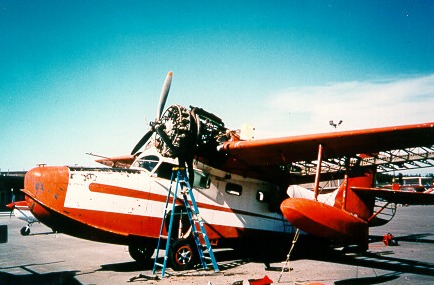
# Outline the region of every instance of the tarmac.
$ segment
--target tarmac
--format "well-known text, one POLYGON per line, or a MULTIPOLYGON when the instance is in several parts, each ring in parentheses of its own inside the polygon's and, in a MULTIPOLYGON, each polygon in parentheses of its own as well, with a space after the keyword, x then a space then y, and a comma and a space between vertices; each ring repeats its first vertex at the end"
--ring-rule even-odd
POLYGON ((249 279, 258 279, 268 276, 276 284, 391 284, 434 284, 434 206, 416 206, 404 207, 400 206, 395 217, 388 225, 371 229, 369 250, 364 254, 347 253, 337 250, 319 250, 304 254, 305 248, 310 245, 294 243, 298 253, 285 265, 287 251, 278 256, 270 256, 267 262, 251 257, 257 248, 252 248, 250 253, 236 251, 228 249, 216 250, 215 255, 221 271, 215 272, 211 269, 205 270, 201 268, 185 271, 174 271, 168 267, 164 278, 161 278, 161 270, 152 275, 153 260, 147 264, 138 264, 131 259, 126 246, 99 243, 79 239, 62 234, 52 233, 50 229, 41 224, 33 224, 30 236, 21 236, 19 230, 26 223, 12 216, 0 216, 0 225, 8 225, 8 242, 0 245, 0 285, 43 284, 55 285, 60 284, 106 284, 115 285, 120 284, 157 285, 176 284, 221 285, 230 284, 249 284, 249 279), (386 233, 393 233, 399 246, 386 246, 381 240, 386 233))

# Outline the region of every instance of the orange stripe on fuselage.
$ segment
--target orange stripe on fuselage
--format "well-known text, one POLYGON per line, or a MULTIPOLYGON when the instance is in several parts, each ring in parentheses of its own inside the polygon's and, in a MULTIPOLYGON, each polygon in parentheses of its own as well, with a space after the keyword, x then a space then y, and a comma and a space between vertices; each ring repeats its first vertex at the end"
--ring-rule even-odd
POLYGON ((128 188, 121 187, 109 185, 97 183, 91 183, 89 186, 89 190, 93 192, 108 194, 122 196, 134 198, 144 199, 148 199, 150 193, 148 192, 130 189, 128 188))
MULTIPOLYGON (((119 196, 130 197, 149 200, 159 202, 165 202, 167 197, 163 195, 131 189, 122 187, 102 184, 96 183, 91 183, 89 186, 89 190, 93 192, 115 195, 119 196)), ((240 214, 271 219, 275 219, 281 221, 281 219, 276 218, 251 212, 244 211, 230 208, 226 207, 217 206, 199 202, 197 202, 197 207, 201 208, 223 212, 227 212, 236 214, 240 214)), ((169 203, 172 203, 173 199, 172 196, 169 200, 169 203)), ((178 197, 177 204, 182 204, 178 197)))

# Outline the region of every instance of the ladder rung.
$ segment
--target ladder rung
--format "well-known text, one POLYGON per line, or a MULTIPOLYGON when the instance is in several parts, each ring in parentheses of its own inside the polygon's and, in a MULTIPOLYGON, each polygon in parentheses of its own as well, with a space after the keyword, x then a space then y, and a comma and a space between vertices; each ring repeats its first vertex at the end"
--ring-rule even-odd
POLYGON ((154 265, 155 266, 165 267, 164 266, 164 265, 160 263, 155 262, 154 265))
POLYGON ((168 236, 166 235, 160 235, 159 237, 164 239, 168 239, 168 236))

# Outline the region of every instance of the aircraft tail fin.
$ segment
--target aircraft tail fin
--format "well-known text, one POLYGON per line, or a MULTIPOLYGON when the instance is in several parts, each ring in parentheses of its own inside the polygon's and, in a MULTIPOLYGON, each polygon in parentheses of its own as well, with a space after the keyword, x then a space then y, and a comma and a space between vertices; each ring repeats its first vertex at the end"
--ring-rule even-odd
POLYGON ((370 172, 366 172, 354 176, 350 175, 345 178, 343 183, 340 186, 337 194, 335 200, 334 207, 336 207, 346 211, 366 221, 367 221, 372 214, 372 211, 375 203, 375 199, 372 195, 366 196, 360 196, 350 188, 355 187, 360 187, 369 188, 373 186, 374 182, 374 173, 370 172))

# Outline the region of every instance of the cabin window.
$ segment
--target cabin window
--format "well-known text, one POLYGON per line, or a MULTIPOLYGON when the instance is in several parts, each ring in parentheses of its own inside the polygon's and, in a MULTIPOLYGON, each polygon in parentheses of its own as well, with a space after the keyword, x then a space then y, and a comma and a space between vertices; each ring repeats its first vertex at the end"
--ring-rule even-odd
POLYGON ((135 166, 137 166, 145 169, 149 171, 150 172, 152 172, 155 167, 158 163, 159 162, 159 158, 157 156, 153 155, 148 155, 150 156, 146 156, 140 159, 135 162, 135 166))
POLYGON ((210 182, 209 174, 202 172, 196 171, 195 169, 194 174, 194 182, 193 186, 196 187, 203 188, 207 189, 210 188, 210 182))
POLYGON ((256 199, 257 201, 262 203, 269 202, 270 198, 269 200, 269 194, 267 192, 260 190, 258 192, 257 190, 256 199))
POLYGON ((226 185, 225 192, 232 195, 241 196, 242 192, 242 186, 237 184, 231 183, 227 183, 226 185))

